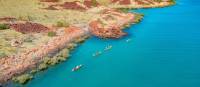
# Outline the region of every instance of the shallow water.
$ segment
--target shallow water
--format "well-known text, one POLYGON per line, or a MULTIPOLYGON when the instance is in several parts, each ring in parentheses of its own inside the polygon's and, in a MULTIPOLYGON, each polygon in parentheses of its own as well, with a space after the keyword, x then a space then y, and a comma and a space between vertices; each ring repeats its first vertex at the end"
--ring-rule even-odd
POLYGON ((200 23, 199 19, 200 13, 200 0, 177 0, 177 5, 170 7, 165 8, 147 9, 141 9, 136 11, 145 14, 144 20, 140 23, 132 26, 125 31, 129 33, 129 35, 121 39, 117 40, 103 40, 93 37, 88 40, 77 48, 72 54, 69 60, 53 67, 44 72, 38 74, 35 79, 30 82, 25 86, 30 87, 200 87, 200 23), (94 52, 103 50, 106 45, 111 45, 113 46, 112 50, 106 51, 101 55, 97 57, 91 57, 94 52), (71 72, 71 69, 78 64, 82 64, 85 66, 79 71, 75 72, 71 72), (127 39, 132 39, 128 44, 126 41, 127 39))

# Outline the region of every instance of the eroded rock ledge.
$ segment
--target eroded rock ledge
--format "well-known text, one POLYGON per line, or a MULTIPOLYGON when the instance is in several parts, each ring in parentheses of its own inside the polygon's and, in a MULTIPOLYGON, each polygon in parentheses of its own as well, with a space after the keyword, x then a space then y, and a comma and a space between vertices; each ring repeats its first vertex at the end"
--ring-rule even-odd
POLYGON ((134 22, 134 16, 135 18, 134 14, 130 13, 123 13, 116 10, 111 9, 107 9, 103 11, 102 12, 100 18, 98 18, 94 20, 92 20, 89 24, 90 27, 89 30, 91 33, 92 34, 98 37, 105 38, 119 38, 127 34, 123 32, 122 29, 124 26, 129 24, 133 22, 134 22))

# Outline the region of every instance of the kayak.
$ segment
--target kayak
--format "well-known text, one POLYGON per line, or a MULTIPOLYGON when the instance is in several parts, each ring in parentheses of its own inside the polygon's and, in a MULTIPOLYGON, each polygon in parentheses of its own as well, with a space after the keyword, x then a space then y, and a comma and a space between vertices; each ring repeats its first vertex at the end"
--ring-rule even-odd
POLYGON ((103 53, 100 51, 98 52, 97 52, 91 56, 97 57, 95 56, 97 56, 103 53))
POLYGON ((112 46, 110 45, 106 47, 105 48, 104 50, 106 50, 104 51, 112 49, 112 46))
POLYGON ((76 71, 80 69, 83 65, 81 64, 79 65, 78 65, 72 69, 72 71, 76 71))

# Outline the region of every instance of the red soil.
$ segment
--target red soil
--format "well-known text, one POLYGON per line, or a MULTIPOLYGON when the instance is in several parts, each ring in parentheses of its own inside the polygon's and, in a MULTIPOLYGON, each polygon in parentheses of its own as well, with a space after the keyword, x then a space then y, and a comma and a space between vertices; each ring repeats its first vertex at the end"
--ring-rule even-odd
POLYGON ((79 10, 85 10, 87 9, 79 5, 80 2, 76 1, 72 2, 66 2, 63 4, 59 6, 63 7, 64 9, 68 9, 79 10))
POLYGON ((119 2, 120 5, 127 5, 131 4, 131 1, 129 0, 111 0, 111 2, 115 3, 119 2))
POLYGON ((89 25, 90 27, 90 31, 93 35, 103 38, 119 38, 125 35, 127 34, 123 32, 122 32, 121 28, 119 26, 115 25, 111 25, 110 27, 106 28, 105 29, 99 21, 92 21, 92 23, 91 21, 89 25))
POLYGON ((24 33, 36 33, 45 32, 51 30, 49 28, 43 25, 36 23, 27 22, 25 23, 21 23, 9 24, 11 28, 19 32, 24 33))
POLYGON ((9 21, 18 20, 16 18, 10 17, 2 17, 4 18, 0 18, 0 21, 9 21))
POLYGON ((130 0, 123 0, 119 2, 121 3, 120 4, 124 5, 128 5, 132 3, 131 2, 130 0))
POLYGON ((145 0, 143 1, 139 0, 135 0, 137 4, 141 5, 148 4, 154 4, 154 1, 150 0, 145 0))
POLYGON ((145 3, 139 0, 135 0, 137 4, 142 5, 140 4, 145 4, 145 3))
POLYGON ((84 1, 84 5, 88 7, 89 8, 93 7, 92 6, 92 5, 91 1, 84 1))
MULTIPOLYGON (((91 8, 93 5, 92 0, 85 0, 84 3, 85 6, 89 8, 91 8)), ((97 6, 101 5, 97 2, 97 4, 96 2, 97 6)))
POLYGON ((66 34, 76 32, 82 29, 78 28, 80 27, 73 26, 71 26, 65 29, 65 33, 68 33, 66 34))
POLYGON ((122 31, 122 29, 123 27, 133 22, 134 22, 134 14, 130 13, 122 13, 116 10, 112 9, 105 9, 101 14, 101 18, 106 21, 115 20, 117 21, 115 22, 109 22, 105 24, 101 21, 103 20, 96 19, 98 20, 94 20, 91 22, 89 24, 90 27, 89 30, 91 33, 92 34, 99 37, 104 38, 119 38, 127 34, 122 31))
POLYGON ((58 2, 60 0, 39 0, 42 2, 58 2))

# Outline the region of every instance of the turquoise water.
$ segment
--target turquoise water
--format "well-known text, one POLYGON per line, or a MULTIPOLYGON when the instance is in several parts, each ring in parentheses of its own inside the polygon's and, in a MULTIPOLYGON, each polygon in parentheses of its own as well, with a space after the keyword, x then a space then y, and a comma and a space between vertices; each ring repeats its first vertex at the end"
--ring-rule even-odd
POLYGON ((200 18, 199 20, 200 12, 200 0, 177 0, 177 5, 172 7, 151 9, 143 9, 136 11, 145 14, 144 20, 139 24, 132 26, 125 31, 129 33, 129 35, 121 39, 117 40, 103 40, 93 37, 88 40, 77 48, 72 54, 72 55, 68 61, 53 67, 44 72, 41 73, 33 80, 26 85, 28 87, 200 87, 200 18), (103 50, 106 45, 112 45, 113 49, 104 53, 98 57, 94 58, 92 54, 99 50, 103 50), (84 67, 80 71, 76 72, 71 72, 71 69, 78 64, 84 64, 84 67), (128 39, 132 39, 132 41, 128 43, 125 41, 128 39))

